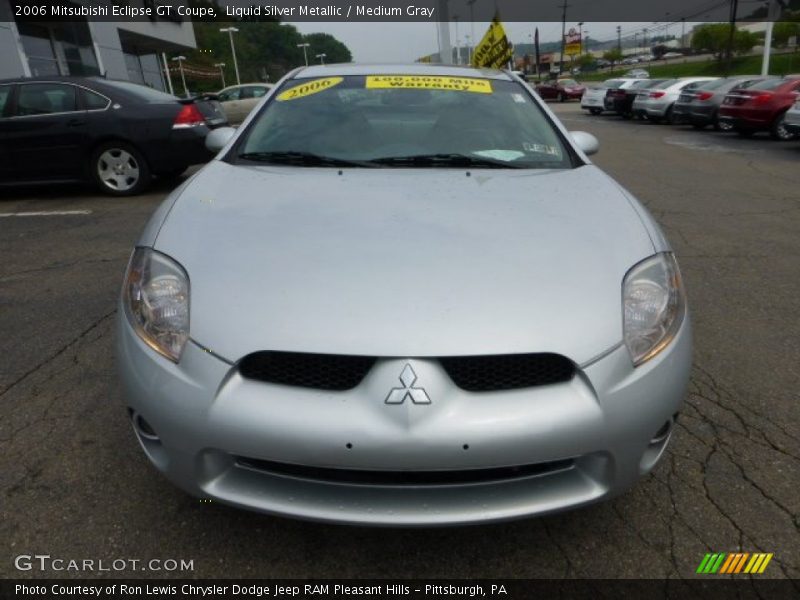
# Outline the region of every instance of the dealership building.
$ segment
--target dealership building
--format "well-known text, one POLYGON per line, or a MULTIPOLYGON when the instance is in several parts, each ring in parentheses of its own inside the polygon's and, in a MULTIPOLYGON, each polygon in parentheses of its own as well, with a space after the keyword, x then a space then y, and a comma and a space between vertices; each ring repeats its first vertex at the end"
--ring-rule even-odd
MULTIPOLYGON (((42 20, 29 20, 14 16, 12 0, 0 0, 0 79, 27 76, 82 75, 104 75, 109 78, 128 80, 163 90, 167 90, 162 53, 172 56, 196 47, 193 27, 189 20, 152 20, 117 22, 107 22, 83 20, 49 22, 42 20)), ((131 0, 130 6, 142 5, 151 0, 131 0)), ((64 3, 78 5, 78 2, 64 3)))

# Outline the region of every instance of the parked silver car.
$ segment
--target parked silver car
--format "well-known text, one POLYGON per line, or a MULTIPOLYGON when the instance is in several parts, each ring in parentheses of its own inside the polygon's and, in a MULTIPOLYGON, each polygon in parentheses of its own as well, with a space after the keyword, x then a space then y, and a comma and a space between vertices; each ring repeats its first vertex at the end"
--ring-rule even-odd
POLYGON ((673 106, 673 123, 677 124, 684 123, 690 124, 697 129, 702 129, 711 124, 716 130, 730 131, 733 127, 724 121, 720 122, 718 118, 719 109, 726 95, 734 88, 744 89, 755 83, 762 81, 765 77, 753 75, 742 75, 715 80, 700 84, 694 89, 684 89, 673 106))
POLYGON ((784 122, 784 127, 791 133, 800 138, 800 95, 798 98, 794 105, 785 113, 784 122))
POLYGON ((654 122, 665 120, 670 123, 674 122, 673 106, 680 96, 681 92, 695 89, 704 83, 719 79, 715 77, 686 77, 684 78, 670 80, 664 83, 656 89, 644 90, 638 94, 633 104, 633 113, 637 116, 643 116, 654 122))
POLYGON ((230 125, 240 125, 248 115, 268 92, 272 89, 273 85, 265 83, 252 83, 248 84, 236 85, 227 87, 216 94, 230 125))
POLYGON ((212 132, 206 142, 220 154, 179 188, 156 211, 136 245, 125 276, 117 324, 118 365, 133 430, 150 461, 173 482, 191 494, 255 511, 319 520, 388 525, 452 524, 504 520, 576 507, 620 494, 655 466, 669 442, 691 370, 691 333, 684 291, 676 260, 658 225, 639 202, 588 160, 598 141, 586 132, 568 132, 530 88, 506 72, 415 64, 407 66, 330 65, 299 69, 287 75, 240 128, 212 132))

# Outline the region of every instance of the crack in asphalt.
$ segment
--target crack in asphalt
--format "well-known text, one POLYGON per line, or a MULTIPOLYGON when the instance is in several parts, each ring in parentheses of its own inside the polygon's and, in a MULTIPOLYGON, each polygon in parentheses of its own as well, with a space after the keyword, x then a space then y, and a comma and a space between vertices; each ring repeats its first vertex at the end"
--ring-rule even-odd
POLYGON ((116 313, 116 308, 105 314, 96 320, 88 327, 50 356, 20 376, 3 389, 0 389, 0 399, 12 389, 24 381, 29 377, 57 358, 88 335, 104 321, 116 313))
POLYGON ((2 274, 0 276, 0 281, 4 281, 20 275, 26 275, 36 273, 40 273, 72 267, 78 265, 100 264, 105 263, 124 261, 124 257, 118 258, 80 259, 65 263, 59 263, 18 271, 2 274))

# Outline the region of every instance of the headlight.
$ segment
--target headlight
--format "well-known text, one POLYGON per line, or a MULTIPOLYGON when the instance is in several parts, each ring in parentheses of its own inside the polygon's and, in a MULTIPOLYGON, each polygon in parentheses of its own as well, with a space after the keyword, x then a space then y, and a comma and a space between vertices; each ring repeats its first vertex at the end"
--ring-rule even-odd
POLYGON ((685 296, 678 266, 672 253, 660 253, 641 262, 632 268, 625 277, 623 283, 624 340, 635 366, 643 363, 655 356, 669 344, 680 327, 685 313, 685 296))
POLYGON ((178 362, 189 335, 189 282, 188 277, 182 267, 172 259, 149 248, 136 248, 131 259, 123 290, 123 300, 128 318, 139 337, 155 350, 172 361, 178 362))

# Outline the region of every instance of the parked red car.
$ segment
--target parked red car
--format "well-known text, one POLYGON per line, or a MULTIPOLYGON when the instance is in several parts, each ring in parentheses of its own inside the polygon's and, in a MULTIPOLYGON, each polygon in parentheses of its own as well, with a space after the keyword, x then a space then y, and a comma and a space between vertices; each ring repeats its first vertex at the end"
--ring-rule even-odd
POLYGON ((538 84, 535 88, 540 97, 546 100, 551 99, 557 100, 561 102, 568 100, 580 99, 587 88, 573 79, 565 78, 560 79, 548 81, 538 84))
POLYGON ((749 136, 759 131, 768 131, 775 140, 791 140, 797 136, 784 125, 785 112, 793 105, 800 93, 800 76, 793 77, 768 79, 754 84, 746 89, 733 89, 725 98, 719 110, 719 122, 729 123, 740 135, 749 136))

